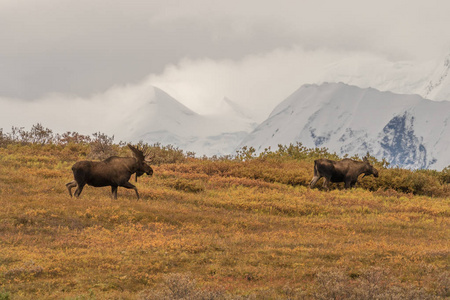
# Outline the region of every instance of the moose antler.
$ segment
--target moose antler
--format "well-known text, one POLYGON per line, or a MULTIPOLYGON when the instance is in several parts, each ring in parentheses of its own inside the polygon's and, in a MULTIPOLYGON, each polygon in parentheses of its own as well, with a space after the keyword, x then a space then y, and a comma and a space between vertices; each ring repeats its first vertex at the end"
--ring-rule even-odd
POLYGON ((150 156, 150 153, 145 156, 145 161, 148 162, 152 162, 154 159, 156 155, 156 153, 152 153, 150 156))
POLYGON ((151 162, 154 158, 156 155, 157 154, 153 151, 153 147, 152 147, 147 144, 143 144, 140 148, 143 153, 146 162, 151 162))
POLYGON ((142 161, 151 162, 154 158, 157 155, 153 152, 152 154, 152 150, 151 147, 146 144, 139 144, 135 147, 129 144, 128 143, 128 147, 133 151, 134 156, 138 159, 142 161))
POLYGON ((142 151, 135 147, 130 144, 126 145, 132 150, 133 154, 138 160, 143 161, 145 160, 145 157, 142 151))

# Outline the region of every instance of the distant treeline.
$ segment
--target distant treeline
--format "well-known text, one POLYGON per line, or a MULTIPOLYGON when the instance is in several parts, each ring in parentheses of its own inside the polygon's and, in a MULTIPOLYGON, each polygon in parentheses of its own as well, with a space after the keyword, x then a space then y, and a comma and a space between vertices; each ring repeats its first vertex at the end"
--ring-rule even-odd
MULTIPOLYGON (((67 146, 86 154, 86 158, 91 159, 97 159, 102 160, 114 155, 125 155, 126 147, 127 142, 122 141, 115 143, 114 136, 110 136, 104 133, 98 132, 88 135, 84 135, 77 132, 54 133, 51 129, 45 127, 39 123, 32 126, 28 132, 24 127, 12 127, 11 132, 5 132, 0 127, 0 147, 6 147, 9 145, 44 145, 67 146)), ((146 148, 151 148, 152 152, 156 154, 154 160, 155 164, 182 162, 187 158, 196 156, 191 152, 186 152, 171 145, 163 146, 158 143, 150 146, 139 141, 138 146, 146 148)))

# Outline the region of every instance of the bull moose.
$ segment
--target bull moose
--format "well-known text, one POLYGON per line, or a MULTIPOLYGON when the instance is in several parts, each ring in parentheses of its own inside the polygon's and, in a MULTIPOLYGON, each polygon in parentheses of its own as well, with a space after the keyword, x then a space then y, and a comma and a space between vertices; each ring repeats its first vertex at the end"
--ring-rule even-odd
POLYGON ((140 198, 137 188, 129 182, 130 177, 136 172, 136 179, 144 173, 151 176, 153 174, 153 170, 147 163, 146 157, 142 151, 129 144, 127 145, 132 151, 134 157, 122 157, 112 156, 102 161, 79 161, 72 166, 74 180, 66 184, 68 190, 71 197, 72 197, 71 189, 77 187, 74 193, 74 197, 79 197, 85 185, 87 184, 91 186, 98 187, 111 186, 112 199, 117 199, 117 191, 119 186, 129 189, 134 189, 138 200, 140 198))
POLYGON ((378 177, 378 170, 371 165, 366 156, 362 162, 349 159, 344 159, 340 161, 335 161, 323 158, 314 161, 314 176, 310 184, 312 189, 321 177, 324 177, 323 187, 329 191, 328 182, 344 182, 346 189, 354 187, 360 174, 364 174, 364 177, 370 175, 374 175, 374 177, 378 177))

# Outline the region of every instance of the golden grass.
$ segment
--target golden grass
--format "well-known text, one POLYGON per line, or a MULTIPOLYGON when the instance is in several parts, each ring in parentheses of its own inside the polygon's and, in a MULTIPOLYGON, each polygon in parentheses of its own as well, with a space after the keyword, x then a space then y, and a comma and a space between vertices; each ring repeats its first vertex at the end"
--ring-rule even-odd
POLYGON ((152 299, 152 290, 162 290, 168 274, 188 274, 198 289, 219 291, 216 298, 236 297, 324 299, 333 294, 343 297, 359 292, 366 274, 385 274, 378 284, 386 288, 396 287, 404 292, 418 291, 428 297, 443 298, 449 295, 448 278, 449 258, 449 199, 412 195, 386 191, 372 192, 364 189, 321 191, 300 185, 292 186, 288 180, 303 182, 305 175, 294 173, 297 166, 307 168, 309 163, 254 165, 236 162, 209 162, 194 160, 178 165, 164 165, 154 167, 154 177, 142 176, 137 184, 142 199, 136 202, 134 191, 119 188, 118 200, 110 200, 110 189, 86 187, 80 199, 70 198, 64 184, 72 179, 70 167, 78 158, 76 149, 18 146, 0 150, 0 299, 152 299), (281 173, 283 168, 288 171, 281 182, 271 175, 271 169, 281 173), (343 282, 343 286, 336 293, 331 289, 343 282))

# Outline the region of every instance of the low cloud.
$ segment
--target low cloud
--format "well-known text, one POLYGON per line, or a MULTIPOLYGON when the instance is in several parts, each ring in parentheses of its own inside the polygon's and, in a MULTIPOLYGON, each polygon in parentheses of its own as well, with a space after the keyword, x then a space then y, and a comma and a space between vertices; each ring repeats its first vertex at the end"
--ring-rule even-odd
POLYGON ((26 101, 18 99, 6 98, 0 98, 0 127, 5 132, 9 132, 12 127, 24 127, 29 130, 33 124, 40 123, 58 133, 62 133, 68 131, 75 131, 80 133, 89 135, 96 132, 101 132, 110 135, 115 135, 116 140, 128 140, 127 133, 128 128, 122 128, 123 121, 136 111, 138 107, 153 97, 154 89, 146 84, 115 86, 102 93, 95 94, 89 97, 79 97, 61 94, 53 94, 31 101, 26 101))
POLYGON ((268 53, 248 56, 239 61, 202 59, 195 60, 185 59, 175 65, 168 66, 162 74, 149 76, 146 82, 164 90, 193 110, 203 114, 215 112, 221 100, 226 97, 246 108, 259 121, 265 119, 276 105, 304 84, 319 84, 323 82, 342 82, 363 87, 371 87, 401 93, 420 93, 424 79, 431 73, 436 66, 435 61, 391 61, 385 57, 367 52, 332 51, 327 49, 305 50, 299 46, 286 49, 278 49, 268 53))
POLYGON ((268 53, 249 55, 240 60, 184 59, 178 63, 167 66, 161 74, 153 74, 139 82, 133 84, 113 86, 104 92, 85 97, 80 97, 61 94, 52 94, 30 101, 8 98, 0 98, 0 127, 7 131, 13 126, 21 126, 29 128, 38 122, 58 132, 73 131, 88 134, 99 131, 116 136, 117 139, 126 139, 127 135, 126 128, 119 128, 117 120, 130 118, 136 107, 143 104, 151 98, 153 91, 152 86, 160 88, 189 108, 200 114, 209 114, 220 113, 222 99, 226 97, 244 108, 245 114, 253 117, 255 121, 260 122, 266 119, 275 106, 304 84, 319 84, 323 82, 342 82, 363 87, 369 87, 401 93, 421 93, 427 78, 441 60, 431 61, 392 61, 385 57, 367 52, 334 51, 327 49, 305 50, 301 47, 279 48, 268 53))
POLYGON ((181 68, 201 61, 205 65, 219 64, 240 65, 255 63, 256 69, 259 73, 263 65, 258 59, 271 59, 277 52, 288 55, 298 46, 304 51, 319 52, 316 56, 308 52, 305 57, 324 57, 322 52, 339 53, 343 57, 353 55, 357 52, 388 59, 392 61, 417 60, 421 61, 438 58, 449 51, 450 21, 448 17, 450 2, 442 0, 430 1, 390 1, 384 0, 369 2, 355 0, 293 1, 263 2, 255 0, 222 2, 203 0, 180 1, 166 0, 143 1, 137 0, 124 1, 88 0, 71 1, 66 0, 16 1, 4 0, 0 2, 0 37, 3 42, 0 48, 0 97, 17 97, 31 101, 51 92, 68 93, 85 97, 95 92, 104 91, 117 84, 134 83, 151 74, 167 73, 170 68, 181 68))

